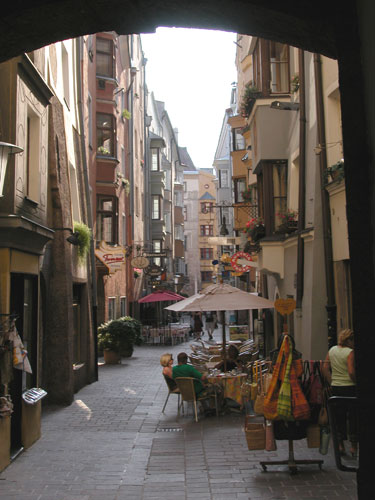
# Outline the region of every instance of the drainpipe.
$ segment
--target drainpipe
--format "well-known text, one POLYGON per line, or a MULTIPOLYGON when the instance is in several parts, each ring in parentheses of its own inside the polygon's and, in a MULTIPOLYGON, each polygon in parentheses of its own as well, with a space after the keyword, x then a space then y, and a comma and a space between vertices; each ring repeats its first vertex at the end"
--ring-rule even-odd
POLYGON ((81 36, 79 39, 76 39, 76 63, 77 85, 78 116, 80 131, 81 149, 83 168, 84 185, 87 207, 87 213, 88 225, 91 230, 90 253, 90 260, 92 288, 92 314, 94 341, 94 359, 95 365, 94 370, 96 382, 98 379, 98 353, 97 330, 97 283, 95 262, 95 246, 93 228, 93 223, 91 197, 88 171, 86 151, 86 146, 84 130, 83 108, 82 93, 82 79, 81 64, 83 40, 81 36))
POLYGON ((325 264, 326 284, 327 302, 326 307, 327 313, 328 341, 329 347, 335 345, 337 340, 337 328, 336 309, 334 284, 333 261, 331 234, 331 227, 329 203, 329 196, 324 186, 324 176, 327 166, 327 158, 325 145, 326 141, 322 79, 321 62, 321 58, 319 54, 314 54, 314 66, 316 85, 317 124, 318 134, 318 143, 321 147, 319 154, 320 166, 321 199, 323 222, 323 236, 325 264))
POLYGON ((302 232, 305 227, 305 207, 306 175, 306 106, 305 83, 305 64, 304 51, 300 48, 298 52, 299 66, 299 75, 300 121, 299 144, 299 186, 298 209, 298 230, 297 253, 297 272, 296 295, 296 304, 297 308, 301 309, 304 289, 304 241, 302 237, 302 232))

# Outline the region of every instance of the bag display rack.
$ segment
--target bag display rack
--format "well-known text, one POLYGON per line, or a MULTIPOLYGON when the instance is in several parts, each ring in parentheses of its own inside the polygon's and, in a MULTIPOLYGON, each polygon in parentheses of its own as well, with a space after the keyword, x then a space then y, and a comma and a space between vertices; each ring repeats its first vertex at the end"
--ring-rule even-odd
POLYGON ((284 460, 266 461, 261 461, 260 464, 265 472, 267 471, 267 467, 273 465, 287 465, 291 474, 295 474, 298 472, 297 465, 314 465, 314 464, 318 465, 320 470, 322 470, 322 466, 324 461, 320 459, 295 459, 294 454, 293 440, 288 440, 288 444, 289 452, 288 459, 284 460))
MULTIPOLYGON (((288 440, 288 458, 284 460, 279 460, 261 461, 260 464, 264 472, 270 466, 275 466, 284 465, 288 466, 290 474, 296 474, 298 471, 297 465, 317 465, 321 471, 324 460, 320 459, 296 459, 294 455, 294 440, 306 437, 303 433, 299 436, 294 438, 292 436, 294 425, 290 425, 290 429, 287 428, 288 424, 299 422, 305 422, 308 420, 294 420, 290 422, 285 421, 286 432, 285 440, 288 440), (289 438, 288 431, 291 437, 289 438)), ((285 348, 285 342, 289 342, 292 349, 293 359, 301 359, 301 353, 295 350, 288 338, 288 334, 284 333, 283 341, 279 348, 278 357, 275 366, 275 378, 280 381, 279 377, 283 371, 282 382, 284 382, 285 376, 289 376, 288 370, 282 370, 282 364, 287 364, 287 358, 285 355, 283 361, 281 361, 283 350, 288 356, 289 350, 285 348)), ((277 381, 275 380, 271 384, 273 391, 276 387, 277 381)), ((269 410, 272 405, 272 394, 269 400, 269 410)), ((283 418, 276 420, 272 418, 275 422, 284 422, 283 418)), ((275 403, 275 396, 273 396, 273 405, 276 410, 275 403)), ((275 433, 275 440, 277 440, 277 433, 275 433)))

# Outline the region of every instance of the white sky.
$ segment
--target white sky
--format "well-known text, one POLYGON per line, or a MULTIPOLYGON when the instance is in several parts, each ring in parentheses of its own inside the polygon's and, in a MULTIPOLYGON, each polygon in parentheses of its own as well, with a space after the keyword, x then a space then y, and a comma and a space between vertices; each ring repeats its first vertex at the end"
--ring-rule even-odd
POLYGON ((235 64, 235 34, 217 31, 177 28, 158 28, 155 34, 142 34, 142 48, 147 59, 146 72, 146 81, 149 91, 153 91, 156 99, 164 102, 173 127, 179 130, 179 145, 186 147, 196 167, 205 168, 212 166, 221 128, 225 110, 230 104, 231 84, 237 80, 235 64))

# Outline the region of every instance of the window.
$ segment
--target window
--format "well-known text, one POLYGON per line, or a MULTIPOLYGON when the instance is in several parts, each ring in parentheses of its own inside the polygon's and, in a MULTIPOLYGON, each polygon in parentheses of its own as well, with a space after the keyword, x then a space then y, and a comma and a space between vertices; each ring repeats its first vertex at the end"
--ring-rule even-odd
POLYGON ((39 166, 40 154, 39 150, 40 138, 40 117, 28 106, 27 113, 27 125, 26 148, 26 168, 27 172, 26 179, 26 197, 38 204, 40 200, 40 170, 39 166))
POLYGON ((220 188, 225 188, 230 187, 229 182, 229 174, 228 170, 219 170, 219 184, 220 188))
POLYGON ((171 190, 171 172, 170 170, 166 170, 165 173, 165 189, 167 190, 171 190))
POLYGON ((152 148, 151 151, 151 171, 159 171, 160 169, 159 153, 159 149, 157 148, 152 148))
POLYGON ((63 88, 64 100, 69 109, 70 107, 70 74, 69 55, 63 42, 61 46, 62 48, 62 68, 63 84, 63 88))
POLYGON ((182 207, 183 207, 183 192, 181 191, 175 191, 174 194, 174 198, 175 206, 182 207))
POLYGON ((184 221, 187 221, 188 219, 188 209, 186 205, 185 205, 183 209, 184 221))
POLYGON ((201 271, 201 281, 204 282, 211 282, 212 280, 213 275, 212 271, 201 271))
POLYGON ((175 225, 175 239, 183 241, 184 239, 184 231, 183 226, 179 225, 175 225))
POLYGON ((287 167, 285 163, 283 164, 275 164, 272 166, 273 194, 273 213, 275 220, 274 228, 277 229, 283 222, 282 218, 276 214, 282 214, 286 213, 287 209, 287 167))
POLYGON ((96 239, 99 241, 104 241, 111 244, 116 244, 116 198, 109 196, 98 195, 97 200, 97 218, 96 239))
POLYGON ((160 220, 161 218, 161 197, 158 195, 153 195, 152 198, 152 220, 160 220))
POLYGON ((127 243, 127 239, 126 228, 127 228, 126 221, 126 217, 125 213, 122 213, 122 244, 124 247, 127 243))
POLYGON ((126 154, 125 149, 123 145, 121 145, 121 155, 120 172, 125 178, 126 176, 126 154))
POLYGON ((114 128, 114 118, 112 114, 97 113, 96 117, 97 139, 97 150, 99 154, 113 156, 114 154, 115 131, 114 128))
POLYGON ((285 213, 287 209, 287 162, 283 160, 271 162, 264 162, 258 176, 258 191, 260 215, 264 217, 267 236, 280 226, 283 219, 275 214, 285 213))
POLYGON ((88 116, 88 137, 89 147, 92 148, 93 127, 93 119, 92 102, 92 98, 90 94, 88 94, 87 102, 88 116))
POLYGON ((164 219, 166 228, 166 232, 171 233, 172 229, 171 220, 171 213, 169 212, 164 214, 164 219))
POLYGON ((108 300, 108 320, 116 319, 116 301, 115 297, 110 297, 108 300))
POLYGON ((96 41, 96 74, 99 76, 103 76, 111 78, 115 77, 114 76, 114 50, 113 41, 109 39, 97 38, 96 41))
POLYGON ((184 184, 184 192, 187 192, 187 182, 182 183, 184 184))
POLYGON ((70 184, 70 189, 72 209, 72 215, 73 221, 80 221, 80 216, 79 197, 78 190, 77 175, 75 166, 69 162, 69 166, 70 174, 69 178, 70 184))
POLYGON ((201 248, 200 251, 200 258, 206 260, 212 260, 213 258, 213 248, 201 248))
POLYGON ((213 225, 201 225, 200 228, 200 235, 203 236, 213 236, 213 225))
POLYGON ((201 205, 201 213, 209 213, 213 212, 213 207, 214 203, 212 202, 202 202, 201 205))
MULTIPOLYGON (((152 243, 153 252, 156 253, 161 253, 162 249, 162 240, 153 240, 152 243)), ((153 260, 153 264, 160 266, 162 265, 162 259, 159 257, 154 257, 153 260)))
POLYGON ((270 71, 271 75, 270 84, 270 93, 289 93, 289 80, 290 82, 289 74, 289 49, 288 45, 272 41, 270 41, 269 44, 270 71))
POLYGON ((184 237, 184 249, 187 250, 188 250, 188 237, 186 234, 184 237))
POLYGON ((126 297, 120 297, 120 317, 122 317, 126 316, 126 297))
POLYGON ((246 178, 236 178, 238 179, 234 179, 235 203, 239 203, 244 201, 242 193, 246 188, 246 178))
POLYGON ((232 131, 233 151, 244 150, 245 148, 245 140, 239 129, 233 129, 232 131))

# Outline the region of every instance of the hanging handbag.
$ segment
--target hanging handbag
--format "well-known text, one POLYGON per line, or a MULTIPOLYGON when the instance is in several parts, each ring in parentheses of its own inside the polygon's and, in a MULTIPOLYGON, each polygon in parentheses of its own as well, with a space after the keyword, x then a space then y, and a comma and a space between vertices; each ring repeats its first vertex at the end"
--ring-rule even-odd
POLYGON ((320 429, 320 445, 319 450, 320 454, 325 455, 328 453, 330 438, 331 435, 329 426, 322 426, 320 429))
POLYGON ((288 421, 293 420, 292 409, 292 397, 291 392, 290 373, 292 362, 292 347, 291 342, 288 336, 286 340, 287 342, 285 356, 287 360, 286 368, 284 378, 282 382, 278 397, 277 408, 277 413, 278 417, 284 420, 288 421))
POLYGON ((295 370, 294 363, 292 363, 290 378, 291 387, 292 395, 292 413, 295 420, 306 420, 310 419, 311 412, 310 411, 310 406, 303 392, 295 370))
POLYGON ((310 424, 307 428, 307 442, 308 448, 319 448, 320 446, 320 426, 316 424, 310 424))
POLYGON ((265 429, 266 429, 265 433, 266 437, 266 443, 265 447, 266 451, 274 451, 277 449, 275 437, 274 436, 273 421, 269 420, 266 420, 266 425, 265 429))
POLYGON ((256 360, 253 366, 253 371, 251 387, 251 400, 255 401, 257 396, 258 390, 258 363, 256 360))
POLYGON ((259 379, 258 392, 255 402, 254 406, 254 410, 256 414, 263 415, 264 398, 265 398, 263 381, 263 377, 262 370, 260 370, 260 375, 259 379))
POLYGON ((286 336, 283 341, 277 357, 276 363, 275 363, 272 375, 272 379, 264 401, 263 411, 265 418, 270 420, 274 420, 278 418, 277 411, 277 407, 279 392, 279 376, 282 362, 285 351, 286 340, 286 336))

